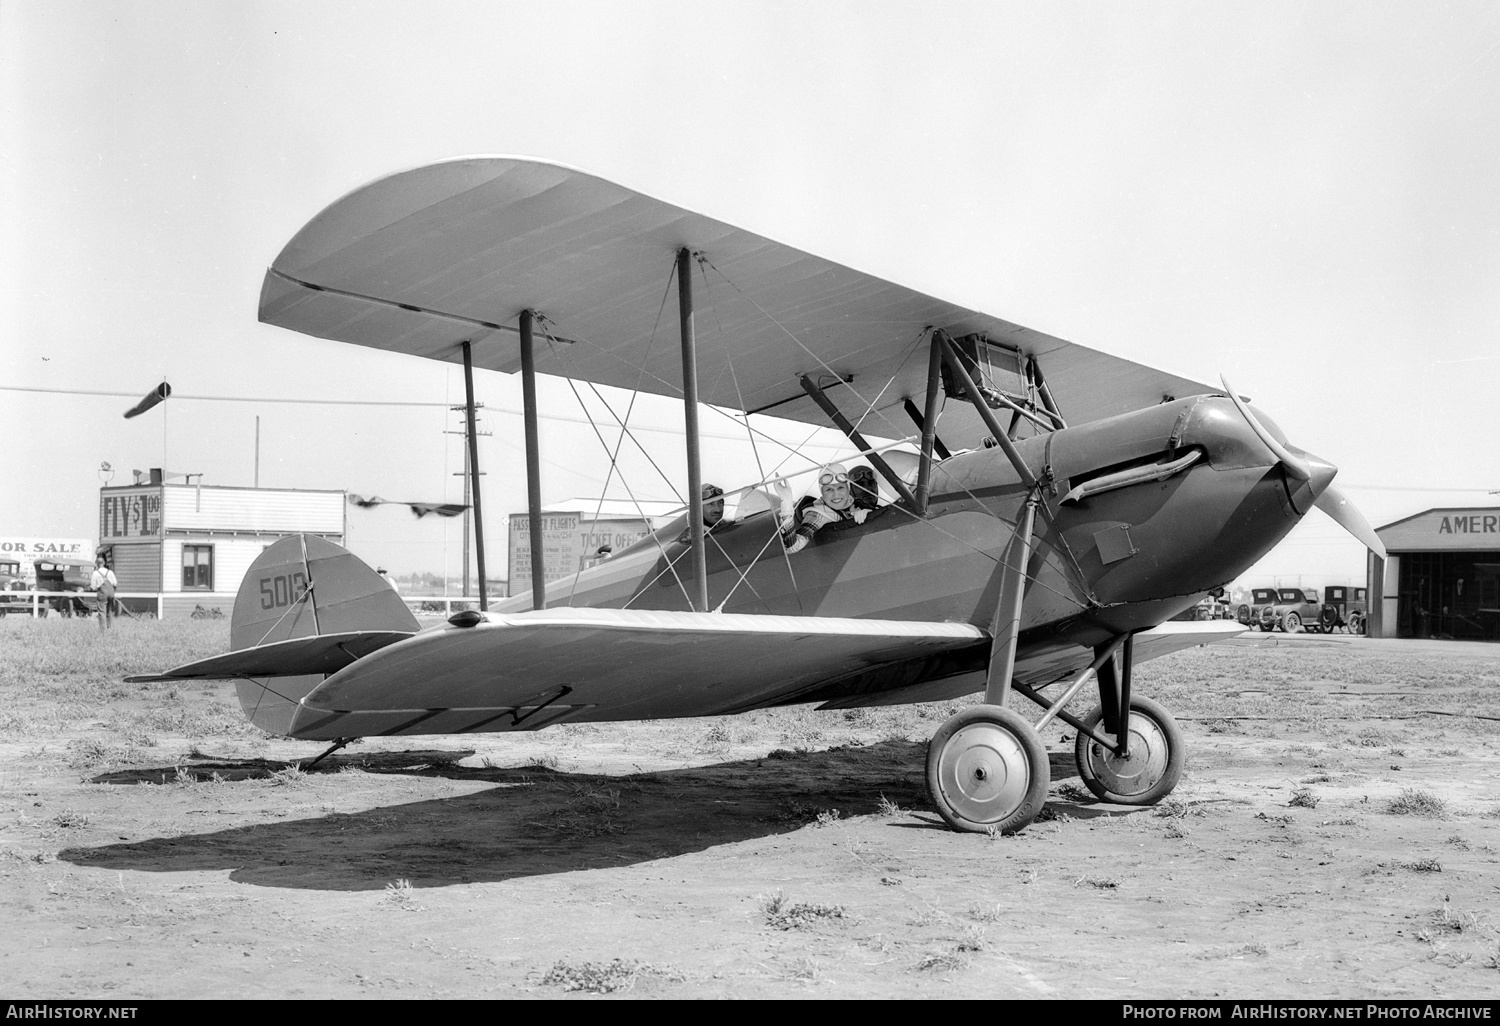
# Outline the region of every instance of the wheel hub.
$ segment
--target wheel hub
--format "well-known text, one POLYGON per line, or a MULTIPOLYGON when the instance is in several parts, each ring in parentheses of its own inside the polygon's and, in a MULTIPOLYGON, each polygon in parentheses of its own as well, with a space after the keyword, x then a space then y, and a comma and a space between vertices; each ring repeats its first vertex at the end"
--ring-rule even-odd
POLYGON ((1151 789, 1167 770, 1169 752, 1166 735, 1155 721, 1138 713, 1132 714, 1129 731, 1129 755, 1122 758, 1113 750, 1094 742, 1089 748, 1091 767, 1098 780, 1112 793, 1126 796, 1142 794, 1151 789))
POLYGON ((953 809, 967 819, 976 823, 1000 822, 1017 809, 1025 799, 1030 783, 1030 770, 1024 749, 1010 732, 992 724, 976 723, 961 728, 949 739, 940 756, 939 777, 944 795, 953 809))

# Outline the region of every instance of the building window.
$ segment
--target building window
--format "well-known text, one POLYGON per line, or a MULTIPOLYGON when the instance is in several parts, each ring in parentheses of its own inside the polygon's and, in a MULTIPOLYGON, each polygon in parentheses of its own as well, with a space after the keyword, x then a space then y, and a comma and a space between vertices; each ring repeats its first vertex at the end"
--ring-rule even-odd
POLYGON ((192 590, 213 591, 213 545, 184 545, 182 549, 182 586, 184 590, 192 590))

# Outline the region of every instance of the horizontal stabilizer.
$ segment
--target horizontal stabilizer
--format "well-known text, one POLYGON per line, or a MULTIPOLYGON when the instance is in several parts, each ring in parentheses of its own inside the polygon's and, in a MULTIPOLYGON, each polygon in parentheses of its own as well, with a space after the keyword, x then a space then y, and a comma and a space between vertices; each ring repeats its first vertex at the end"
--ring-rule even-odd
POLYGON ((376 650, 412 636, 412 632, 396 631, 362 631, 296 638, 232 652, 187 664, 160 674, 125 677, 126 683, 144 683, 194 679, 228 679, 293 676, 311 674, 332 674, 376 650))

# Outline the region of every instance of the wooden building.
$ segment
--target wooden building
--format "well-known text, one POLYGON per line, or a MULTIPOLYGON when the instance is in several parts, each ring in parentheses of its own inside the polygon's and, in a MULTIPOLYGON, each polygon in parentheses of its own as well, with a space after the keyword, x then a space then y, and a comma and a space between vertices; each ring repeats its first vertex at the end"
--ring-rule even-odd
POLYGON ((297 490, 167 483, 154 471, 148 484, 101 488, 99 545, 111 558, 124 604, 136 611, 157 612, 164 618, 190 615, 198 607, 230 616, 236 594, 249 565, 263 549, 287 534, 314 533, 342 545, 345 534, 345 493, 340 490, 297 490))

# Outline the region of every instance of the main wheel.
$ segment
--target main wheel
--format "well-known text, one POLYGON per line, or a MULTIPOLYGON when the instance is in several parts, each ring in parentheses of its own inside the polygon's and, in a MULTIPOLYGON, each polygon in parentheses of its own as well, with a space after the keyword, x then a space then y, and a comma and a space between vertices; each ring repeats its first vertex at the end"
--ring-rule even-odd
MULTIPOLYGON (((1075 758, 1082 782, 1100 799, 1118 804, 1141 806, 1154 804, 1173 790, 1179 781, 1185 764, 1184 742, 1174 719, 1162 706, 1148 698, 1131 696, 1129 756, 1123 759, 1081 731, 1076 735, 1075 758)), ((1096 707, 1082 720, 1089 728, 1097 728, 1103 720, 1103 708, 1096 707)))
POLYGON ((1042 809, 1051 778, 1047 753, 1032 725, 1017 713, 1000 706, 978 705, 955 714, 932 737, 925 766, 929 793, 940 815, 953 829, 972 833, 996 830, 1008 834, 1024 829, 1042 809))

